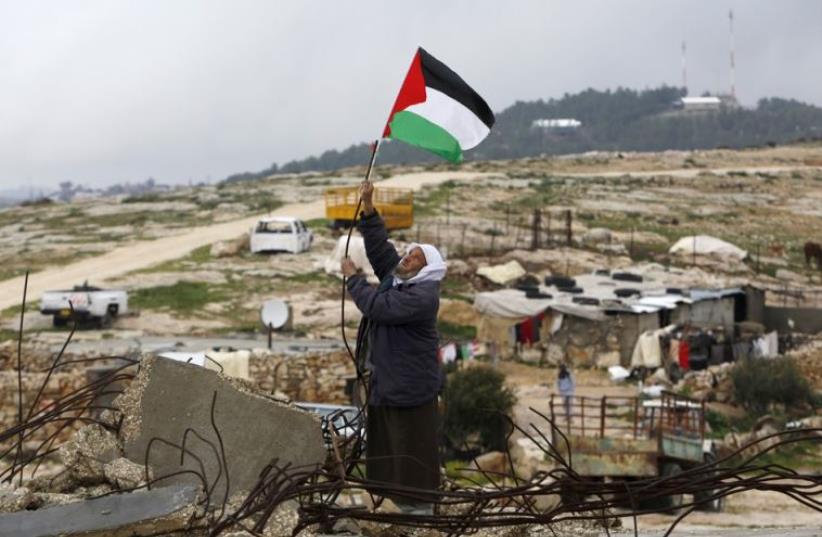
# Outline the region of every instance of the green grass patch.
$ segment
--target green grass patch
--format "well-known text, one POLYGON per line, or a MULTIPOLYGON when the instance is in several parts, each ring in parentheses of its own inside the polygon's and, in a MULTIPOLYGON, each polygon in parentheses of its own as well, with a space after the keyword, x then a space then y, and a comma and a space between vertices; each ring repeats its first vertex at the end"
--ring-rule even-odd
POLYGON ((468 469, 468 465, 465 461, 454 460, 445 462, 445 469, 447 477, 464 486, 479 485, 487 484, 491 482, 487 477, 480 472, 468 469))
POLYGON ((822 468, 822 450, 816 442, 810 440, 789 444, 769 452, 765 453, 756 459, 755 463, 759 465, 774 464, 793 469, 806 468, 810 468, 817 469, 822 468))
POLYGON ((4 328, 0 328, 0 342, 3 342, 11 340, 18 340, 18 331, 4 328))
POLYGON ((156 193, 149 193, 145 194, 135 195, 128 196, 122 199, 122 203, 126 204, 137 203, 150 203, 155 202, 164 201, 160 194, 156 193))
POLYGON ((282 278, 290 282, 304 284, 330 285, 334 284, 335 285, 339 283, 339 280, 323 271, 313 271, 309 272, 305 272, 297 273, 286 276, 282 276, 282 278))
POLYGON ((208 283, 200 282, 179 281, 173 285, 139 289, 131 294, 129 301, 131 306, 140 309, 168 309, 181 313, 192 313, 203 308, 207 304, 213 302, 222 302, 228 298, 225 294, 209 287, 208 283))
POLYGON ((306 226, 310 229, 315 230, 328 229, 331 224, 331 220, 324 218, 314 218, 316 219, 311 219, 304 222, 306 226))
POLYGON ((186 270, 190 265, 206 263, 212 259, 210 252, 211 245, 205 245, 191 251, 188 255, 177 259, 167 261, 142 269, 135 271, 129 274, 138 274, 166 272, 177 272, 186 270))
POLYGON ((721 414, 711 410, 706 410, 705 418, 711 430, 709 437, 719 439, 724 438, 729 432, 743 432, 751 430, 758 417, 746 414, 742 417, 735 419, 729 418, 721 414))
POLYGON ((447 340, 451 339, 456 340, 471 340, 476 338, 477 331, 475 326, 471 325, 463 325, 455 324, 444 321, 438 321, 437 327, 441 340, 447 340))
POLYGON ((424 189, 422 193, 415 196, 414 203, 414 216, 416 217, 436 215, 449 204, 449 197, 452 212, 457 204, 455 193, 457 186, 456 181, 450 180, 442 183, 433 188, 424 189))
POLYGON ((469 303, 473 301, 473 296, 474 292, 470 282, 462 278, 456 277, 446 277, 441 283, 441 296, 444 298, 464 301, 469 303))

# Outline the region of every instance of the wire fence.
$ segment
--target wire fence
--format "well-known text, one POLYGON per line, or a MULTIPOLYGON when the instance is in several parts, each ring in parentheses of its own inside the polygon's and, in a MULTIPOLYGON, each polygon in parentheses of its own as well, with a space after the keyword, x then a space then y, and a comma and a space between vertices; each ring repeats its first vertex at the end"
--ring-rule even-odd
POLYGON ((435 244, 452 256, 483 255, 493 256, 517 249, 529 249, 533 250, 549 247, 570 246, 574 244, 573 221, 573 212, 569 210, 546 210, 536 209, 530 214, 520 214, 506 213, 505 219, 493 218, 467 221, 463 218, 447 216, 421 222, 418 219, 412 228, 394 231, 393 235, 399 239, 411 242, 435 244))

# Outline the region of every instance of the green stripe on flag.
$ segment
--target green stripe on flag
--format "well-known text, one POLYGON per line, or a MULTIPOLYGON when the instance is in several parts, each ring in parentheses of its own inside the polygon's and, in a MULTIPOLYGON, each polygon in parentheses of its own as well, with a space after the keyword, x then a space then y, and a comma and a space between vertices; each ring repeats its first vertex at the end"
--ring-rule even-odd
POLYGON ((403 141, 434 153, 452 162, 460 162, 462 158, 462 150, 457 140, 450 133, 434 123, 416 114, 406 111, 395 112, 390 124, 390 138, 403 141))

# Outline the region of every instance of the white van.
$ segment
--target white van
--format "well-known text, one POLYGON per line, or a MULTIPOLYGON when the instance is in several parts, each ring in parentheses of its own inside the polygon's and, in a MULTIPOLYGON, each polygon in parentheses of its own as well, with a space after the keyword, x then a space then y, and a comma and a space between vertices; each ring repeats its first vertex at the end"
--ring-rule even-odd
POLYGON ((283 252, 300 253, 309 249, 313 241, 313 234, 300 219, 289 217, 268 217, 260 220, 256 226, 251 230, 250 241, 250 248, 252 253, 269 252, 283 252))

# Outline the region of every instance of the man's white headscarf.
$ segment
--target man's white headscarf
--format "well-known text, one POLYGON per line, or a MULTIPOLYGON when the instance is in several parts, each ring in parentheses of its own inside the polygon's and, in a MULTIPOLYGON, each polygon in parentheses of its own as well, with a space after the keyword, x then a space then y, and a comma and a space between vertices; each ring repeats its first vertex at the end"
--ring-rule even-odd
POLYGON ((441 281, 444 277, 447 270, 447 266, 440 253, 435 246, 428 244, 424 244, 410 243, 405 251, 409 253, 418 246, 422 250, 426 260, 426 265, 414 276, 406 280, 403 280, 394 275, 393 287, 402 283, 419 283, 429 281, 441 281))

